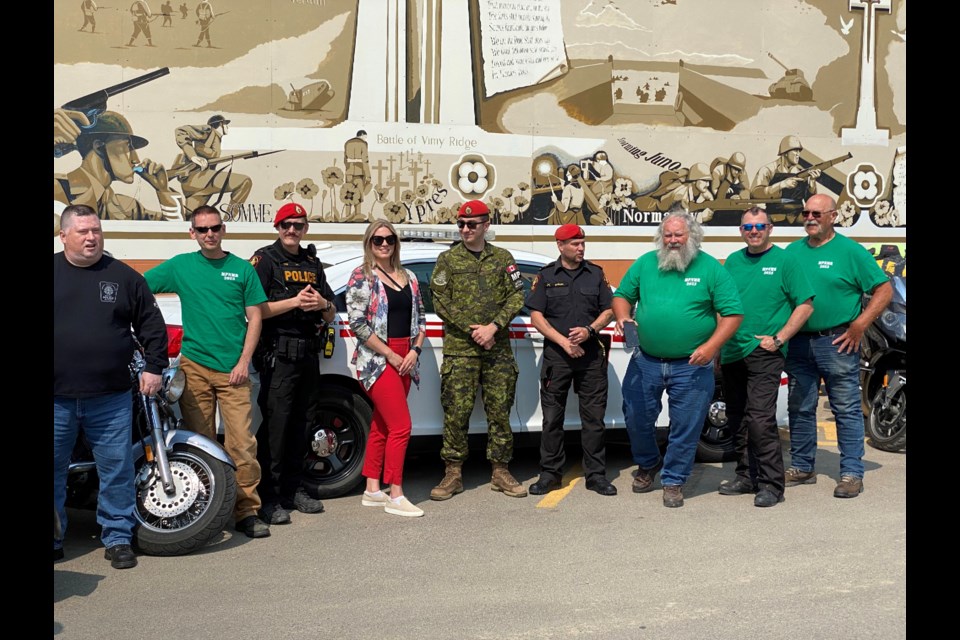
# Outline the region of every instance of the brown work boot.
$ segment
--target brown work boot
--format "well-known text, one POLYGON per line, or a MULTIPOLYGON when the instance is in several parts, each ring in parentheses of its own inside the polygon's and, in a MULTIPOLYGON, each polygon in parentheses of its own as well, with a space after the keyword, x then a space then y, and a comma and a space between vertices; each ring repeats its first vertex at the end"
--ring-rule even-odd
POLYGON ((785 473, 785 486, 788 487, 797 486, 803 484, 815 484, 817 481, 817 477, 816 472, 812 470, 808 471, 803 471, 790 466, 785 473))
POLYGON ((445 461, 445 475, 439 484, 431 490, 430 497, 433 500, 446 500, 459 493, 463 492, 462 475, 462 461, 448 461, 445 461))
POLYGON ((632 485, 632 491, 635 493, 644 493, 652 490, 655 477, 658 472, 662 469, 663 463, 662 457, 653 468, 647 469, 638 466, 638 468, 634 475, 634 479, 632 485))
POLYGON ((682 492, 682 485, 665 485, 663 488, 663 506, 673 508, 682 507, 684 503, 682 492))
POLYGON ((527 491, 510 473, 508 469, 507 464, 494 462, 491 480, 492 485, 491 489, 495 491, 499 491, 511 497, 527 497, 527 491))
POLYGON ((861 478, 854 476, 842 476, 835 489, 834 493, 834 497, 839 498, 856 498, 863 490, 863 483, 861 478))

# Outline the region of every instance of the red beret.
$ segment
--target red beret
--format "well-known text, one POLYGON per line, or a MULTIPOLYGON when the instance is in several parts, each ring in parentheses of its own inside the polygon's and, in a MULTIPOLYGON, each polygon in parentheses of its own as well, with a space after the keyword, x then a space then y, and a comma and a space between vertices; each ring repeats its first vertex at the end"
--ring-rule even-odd
POLYGON ((307 213, 303 206, 297 203, 290 202, 282 206, 277 212, 272 226, 277 227, 279 223, 289 218, 295 218, 302 217, 306 218, 307 213))
POLYGON ((564 224, 557 229, 555 233, 555 239, 559 241, 574 239, 583 239, 585 236, 584 232, 581 227, 575 224, 564 224))
POLYGON ((460 208, 458 214, 458 218, 477 217, 487 215, 489 215, 489 209, 486 204, 479 200, 472 200, 464 203, 460 208))

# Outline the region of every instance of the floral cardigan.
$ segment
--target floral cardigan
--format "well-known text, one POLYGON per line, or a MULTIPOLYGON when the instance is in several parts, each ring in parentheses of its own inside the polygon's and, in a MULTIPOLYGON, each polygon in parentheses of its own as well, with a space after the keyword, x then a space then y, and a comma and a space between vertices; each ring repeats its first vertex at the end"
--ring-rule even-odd
MULTIPOLYGON (((357 339, 357 347, 350 362, 356 366, 358 378, 365 389, 369 390, 387 367, 386 358, 365 345, 367 341, 374 333, 385 344, 388 340, 388 307, 386 290, 376 273, 371 277, 366 276, 361 265, 353 271, 347 284, 346 297, 349 324, 357 339)), ((412 346, 421 332, 425 331, 425 310, 417 277, 409 270, 405 269, 413 298, 414 307, 411 316, 410 340, 412 346)), ((410 373, 412 381, 419 386, 419 360, 410 373)))

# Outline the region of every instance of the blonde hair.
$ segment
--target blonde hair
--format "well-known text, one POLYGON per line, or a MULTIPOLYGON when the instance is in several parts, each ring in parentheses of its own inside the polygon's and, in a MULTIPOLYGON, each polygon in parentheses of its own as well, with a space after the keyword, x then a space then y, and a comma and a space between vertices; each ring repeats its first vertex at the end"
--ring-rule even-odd
POLYGON ((400 244, 399 237, 395 228, 390 222, 384 219, 378 219, 371 222, 368 226, 363 237, 363 252, 364 256, 363 265, 364 274, 368 277, 372 277, 377 263, 374 257, 372 249, 372 239, 374 234, 378 229, 386 228, 395 236, 397 236, 397 242, 393 245, 394 250, 389 259, 389 263, 393 271, 397 272, 400 276, 400 285, 406 285, 406 274, 402 267, 400 257, 400 244))

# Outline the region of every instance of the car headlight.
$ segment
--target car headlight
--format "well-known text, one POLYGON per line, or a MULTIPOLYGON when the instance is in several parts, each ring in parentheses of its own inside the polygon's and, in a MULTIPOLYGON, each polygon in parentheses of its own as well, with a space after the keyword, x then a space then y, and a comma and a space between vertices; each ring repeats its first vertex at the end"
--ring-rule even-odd
POLYGON ((178 367, 166 369, 163 374, 162 381, 162 391, 166 400, 172 404, 177 402, 183 393, 185 386, 185 373, 178 367))

